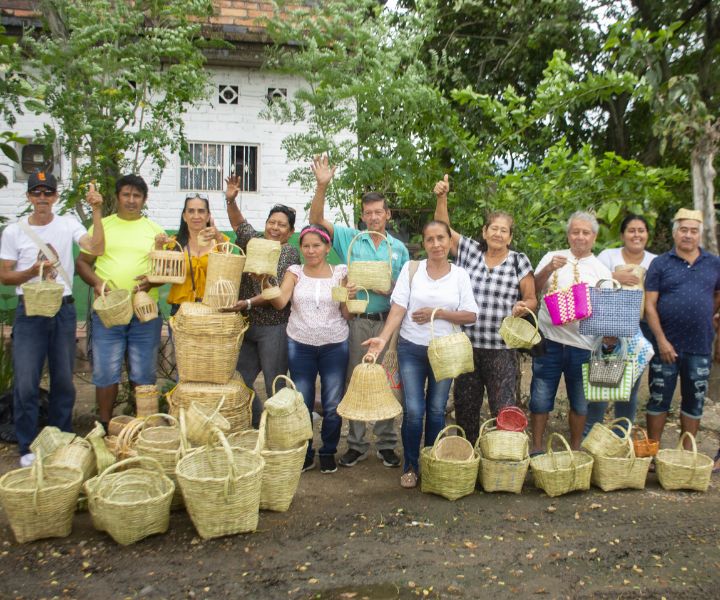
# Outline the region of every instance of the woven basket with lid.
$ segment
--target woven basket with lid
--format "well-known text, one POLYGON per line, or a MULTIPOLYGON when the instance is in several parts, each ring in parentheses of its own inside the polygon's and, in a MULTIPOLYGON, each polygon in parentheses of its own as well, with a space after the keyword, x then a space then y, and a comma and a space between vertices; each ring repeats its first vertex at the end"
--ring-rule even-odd
POLYGON ((265 402, 265 409, 267 416, 266 446, 270 450, 288 450, 297 448, 301 443, 312 438, 313 433, 310 415, 301 393, 297 391, 295 384, 288 376, 278 375, 274 380, 272 386, 272 396, 265 402), (279 379, 285 380, 287 386, 276 391, 276 385, 279 379))

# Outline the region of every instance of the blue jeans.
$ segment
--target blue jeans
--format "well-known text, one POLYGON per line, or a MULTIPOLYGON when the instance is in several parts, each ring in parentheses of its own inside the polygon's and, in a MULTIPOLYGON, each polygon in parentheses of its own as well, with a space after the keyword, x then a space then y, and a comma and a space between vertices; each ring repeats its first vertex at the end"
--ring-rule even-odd
MULTIPOLYGON (((315 391, 316 377, 320 375, 323 418, 321 429, 321 437, 323 444, 319 451, 319 455, 332 455, 336 453, 341 431, 342 419, 335 411, 343 396, 349 349, 348 341, 318 346, 304 344, 288 338, 287 343, 290 376, 297 388, 302 394, 311 417, 315 400, 315 391)), ((310 458, 315 457, 311 439, 307 452, 310 458)))
POLYGON ((679 374, 681 382, 681 414, 694 419, 701 419, 703 412, 704 400, 707 393, 712 356, 708 355, 692 354, 680 352, 675 362, 671 363, 664 363, 660 360, 659 353, 654 356, 650 363, 649 385, 650 389, 650 398, 646 409, 648 414, 653 415, 665 414, 669 411, 679 374))
POLYGON ((544 414, 552 411, 561 376, 564 375, 566 390, 571 409, 580 416, 586 415, 588 408, 584 393, 582 377, 582 364, 588 363, 591 351, 563 344, 547 339, 546 344, 546 354, 533 359, 530 407, 531 414, 544 414))
MULTIPOLYGON (((625 417, 634 423, 636 415, 639 389, 642 381, 642 376, 640 376, 634 385, 631 391, 629 402, 614 402, 614 419, 625 417)), ((587 435, 594 424, 603 422, 608 403, 606 402, 589 402, 587 409, 587 417, 585 427, 583 432, 583 436, 587 435)), ((626 423, 622 422, 616 426, 624 431, 617 431, 623 435, 626 428, 626 423)))
POLYGON ((74 304, 63 304, 55 317, 26 316, 24 303, 19 301, 16 311, 12 337, 14 376, 14 423, 20 453, 25 454, 30 451, 29 447, 36 436, 39 407, 39 389, 43 366, 47 357, 50 379, 48 424, 68 432, 72 431, 72 413, 76 395, 73 380, 76 340, 76 313, 74 304))
POLYGON ((424 445, 429 447, 434 443, 439 433, 445 425, 445 411, 452 379, 445 379, 439 382, 435 380, 428 357, 428 347, 410 342, 401 337, 398 342, 398 364, 404 392, 405 404, 401 431, 404 454, 404 472, 413 469, 417 474, 419 470, 419 456, 421 439, 423 434, 423 419, 425 419, 424 445))
POLYGON ((142 324, 134 314, 128 325, 120 325, 108 328, 104 326, 97 314, 92 313, 93 385, 102 388, 119 383, 121 379, 123 362, 126 350, 128 355, 129 379, 137 385, 152 385, 156 383, 156 366, 162 326, 162 319, 159 317, 142 324))

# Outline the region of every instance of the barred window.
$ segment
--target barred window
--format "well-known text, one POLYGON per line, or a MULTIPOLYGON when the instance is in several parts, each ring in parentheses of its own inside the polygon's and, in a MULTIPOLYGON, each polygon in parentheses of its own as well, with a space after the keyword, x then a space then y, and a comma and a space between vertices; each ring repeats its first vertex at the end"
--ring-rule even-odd
POLYGON ((180 186, 182 190, 204 190, 209 191, 222 190, 224 183, 223 179, 225 160, 225 152, 223 144, 205 143, 189 143, 189 155, 182 160, 180 176, 180 186))
POLYGON ((240 191, 257 192, 257 163, 258 147, 249 145, 232 145, 230 155, 231 171, 240 176, 240 191))

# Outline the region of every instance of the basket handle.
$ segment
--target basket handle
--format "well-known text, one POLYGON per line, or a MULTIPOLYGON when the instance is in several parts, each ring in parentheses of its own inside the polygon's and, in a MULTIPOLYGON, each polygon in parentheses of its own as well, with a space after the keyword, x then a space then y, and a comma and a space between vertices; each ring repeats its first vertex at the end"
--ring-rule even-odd
MULTIPOLYGON (((364 291, 366 295, 366 299, 369 303, 369 293, 367 289, 365 287, 361 286, 357 286, 359 289, 359 291, 364 291)), ((358 299, 357 296, 357 291, 356 293, 356 298, 354 299, 358 299)))
POLYGON ((166 413, 154 413, 143 418, 144 422, 146 426, 150 425, 149 420, 156 418, 160 418, 171 423, 170 427, 178 427, 179 424, 177 419, 171 415, 166 413))
POLYGON ((526 307, 521 307, 532 317, 532 322, 533 320, 535 328, 535 332, 537 335, 539 328, 539 324, 537 318, 537 317, 534 312, 530 309, 526 307))
POLYGON ((352 254, 352 248, 356 240, 360 237, 364 235, 376 235, 381 237, 387 243, 388 247, 388 263, 392 271, 392 252, 390 244, 386 236, 383 233, 367 230, 361 231, 356 234, 351 241, 348 247, 347 256, 347 262, 348 268, 352 262, 351 258, 352 254))
POLYGON ((632 428, 632 439, 635 440, 644 442, 648 442, 649 440, 647 433, 642 427, 634 426, 632 428), (637 433, 641 433, 644 439, 638 439, 638 437, 637 433))
POLYGON ((186 415, 186 409, 181 406, 179 410, 179 417, 180 439, 180 446, 178 450, 178 454, 180 458, 184 457, 190 449, 190 444, 187 438, 186 415))
POLYGON ((284 379, 287 385, 288 383, 292 389, 296 391, 297 391, 297 389, 294 383, 290 378, 285 375, 280 375, 276 376, 272 384, 272 395, 276 395, 276 383, 278 379, 284 379))
POLYGON ((239 246, 228 241, 223 242, 219 243, 216 241, 209 252, 223 253, 221 254, 233 254, 233 250, 236 249, 238 250, 240 255, 244 257, 246 253, 239 246))
POLYGON ((145 420, 136 418, 133 420, 126 424, 120 432, 117 439, 117 451, 118 455, 126 453, 130 450, 133 440, 145 426, 145 420))
POLYGON ((91 493, 99 489, 101 481, 105 478, 105 476, 119 469, 119 468, 138 463, 147 463, 148 466, 162 475, 166 474, 161 464, 154 458, 147 456, 138 456, 122 460, 111 465, 107 468, 99 475, 95 484, 92 489, 91 493))
POLYGON ((177 406, 173 400, 172 399, 173 396, 177 388, 178 384, 176 384, 172 389, 165 393, 166 401, 167 401, 170 408, 174 408, 177 406))
POLYGON ((553 469, 556 470, 557 466, 556 459, 552 447, 553 440, 556 438, 560 440, 565 448, 566 451, 570 452, 571 458, 571 465, 574 470, 575 464, 575 458, 569 445, 567 441, 560 433, 554 432, 549 437, 546 447, 547 453, 550 457, 552 461, 553 465, 553 469))
MULTIPOLYGON (((431 339, 435 340, 434 325, 434 318, 437 311, 442 309, 441 307, 437 307, 432 310, 430 322, 431 328, 431 339)), ((451 323, 454 332, 461 331, 455 324, 451 323)), ((434 345, 433 350, 435 356, 440 357, 436 347, 434 345)))
MULTIPOLYGON (((178 242, 176 238, 172 237, 167 242, 163 244, 163 248, 172 247, 173 245, 178 246, 181 253, 184 252, 182 245, 178 242)), ((154 241, 151 248, 151 251, 155 250, 155 246, 154 241)))
POLYGON ((496 418, 492 418, 483 422, 483 423, 480 428, 478 436, 478 440, 484 435, 486 427, 488 427, 488 433, 493 430, 497 428, 496 426, 494 427, 489 427, 490 424, 494 422, 495 422, 496 424, 497 420, 496 418))
POLYGON ((431 456, 435 459, 437 445, 441 439, 446 435, 449 430, 455 429, 460 432, 462 438, 467 439, 464 429, 460 425, 451 424, 442 429, 438 434, 433 444, 431 451, 431 456))
MULTIPOLYGON (((218 446, 213 445, 214 438, 218 440, 226 456, 228 464, 228 472, 225 480, 224 495, 226 499, 234 490, 234 482, 237 476, 237 470, 235 466, 234 458, 232 449, 227 441, 226 437, 221 430, 213 426, 209 436, 208 435, 207 449, 211 450, 218 446)), ((260 434, 257 439, 260 440, 260 434)))
POLYGON ((595 284, 595 288, 600 289, 606 289, 601 287, 604 282, 610 282, 612 285, 608 291, 615 292, 622 290, 622 286, 617 280, 613 279, 601 279, 595 284))
POLYGON ((607 426, 612 431, 613 426, 617 425, 623 422, 623 421, 627 422, 628 427, 624 428, 625 432, 623 436, 617 436, 621 439, 626 440, 630 440, 630 431, 632 430, 633 426, 632 422, 628 418, 624 417, 620 417, 609 422, 607 426))
POLYGON ((262 411, 259 427, 259 432, 254 451, 255 453, 260 454, 265 446, 266 435, 267 419, 267 415, 266 411, 262 411))
MULTIPOLYGON (((267 281, 269 283, 271 279, 275 279, 275 285, 277 285, 277 277, 273 275, 264 275, 261 279, 261 289, 267 289, 265 284, 266 284, 267 281)), ((272 287, 274 286, 268 285, 267 287, 272 287)))
POLYGON ((692 447, 693 459, 693 468, 697 467, 697 456, 698 454, 696 441, 694 435, 688 431, 685 431, 680 437, 676 446, 676 450, 684 450, 683 443, 686 436, 690 438, 692 447))
POLYGON ((362 357, 362 363, 368 362, 372 364, 375 364, 377 359, 377 355, 373 353, 369 352, 362 357), (365 360, 368 359, 370 360, 365 360))

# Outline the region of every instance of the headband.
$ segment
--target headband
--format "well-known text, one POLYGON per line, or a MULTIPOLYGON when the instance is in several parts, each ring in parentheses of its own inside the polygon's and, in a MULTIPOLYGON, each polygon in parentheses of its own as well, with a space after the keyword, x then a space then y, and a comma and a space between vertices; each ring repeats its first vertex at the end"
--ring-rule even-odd
POLYGON ((331 239, 327 233, 317 228, 313 227, 309 227, 303 230, 302 230, 299 237, 302 239, 303 236, 308 233, 314 233, 318 235, 329 244, 331 243, 331 239))

